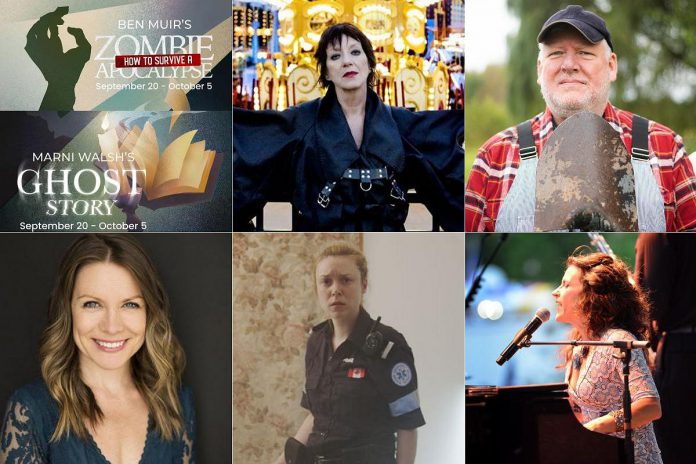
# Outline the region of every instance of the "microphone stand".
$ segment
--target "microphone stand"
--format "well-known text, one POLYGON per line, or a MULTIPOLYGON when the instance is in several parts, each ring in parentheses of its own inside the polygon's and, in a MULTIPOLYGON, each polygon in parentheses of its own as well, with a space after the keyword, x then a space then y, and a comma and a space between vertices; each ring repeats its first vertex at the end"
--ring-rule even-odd
POLYGON ((504 233, 500 235, 499 240, 489 258, 484 265, 478 275, 474 277, 473 281, 468 293, 465 298, 465 310, 469 308, 474 299, 476 294, 480 288, 483 275, 488 267, 492 262, 503 244, 508 237, 508 233, 504 233))
POLYGON ((623 396, 624 426, 625 439, 624 442, 624 449, 627 464, 634 464, 635 459, 634 454, 634 449, 631 406, 631 399, 629 387, 629 365, 631 358, 631 350, 636 349, 640 349, 648 346, 650 342, 641 341, 625 340, 609 341, 605 342, 599 341, 583 341, 579 340, 565 341, 537 342, 531 342, 531 336, 521 341, 519 347, 528 347, 532 345, 561 345, 584 346, 610 346, 621 350, 621 357, 623 364, 623 381, 624 385, 623 396))

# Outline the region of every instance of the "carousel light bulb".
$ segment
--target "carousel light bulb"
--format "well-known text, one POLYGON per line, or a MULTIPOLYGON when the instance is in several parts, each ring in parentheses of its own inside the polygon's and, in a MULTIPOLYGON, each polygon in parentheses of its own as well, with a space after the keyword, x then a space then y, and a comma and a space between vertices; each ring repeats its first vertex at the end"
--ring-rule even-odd
POLYGON ((329 5, 319 4, 320 5, 315 5, 311 7, 307 10, 307 16, 311 17, 319 13, 325 13, 330 16, 335 16, 337 9, 329 5))
POLYGON ((279 11, 278 15, 278 19, 281 21, 292 19, 294 16, 294 11, 291 9, 283 9, 279 11))
POLYGON ((371 4, 367 5, 360 9, 360 13, 363 15, 371 13, 380 13, 386 15, 391 15, 391 10, 387 7, 377 4, 371 4))
POLYGON ((294 42, 294 35, 290 34, 287 35, 277 37, 279 41, 282 46, 287 47, 294 42))
POLYGON ((415 9, 411 9, 407 11, 406 16, 410 18, 415 18, 424 22, 425 22, 425 15, 421 10, 415 9))
POLYGON ((393 47, 395 52, 399 53, 403 52, 405 46, 404 41, 400 36, 395 39, 393 47))
POLYGON ((373 42, 378 43, 383 42, 390 38, 392 34, 391 32, 384 32, 386 33, 377 34, 373 34, 365 33, 366 36, 373 42))

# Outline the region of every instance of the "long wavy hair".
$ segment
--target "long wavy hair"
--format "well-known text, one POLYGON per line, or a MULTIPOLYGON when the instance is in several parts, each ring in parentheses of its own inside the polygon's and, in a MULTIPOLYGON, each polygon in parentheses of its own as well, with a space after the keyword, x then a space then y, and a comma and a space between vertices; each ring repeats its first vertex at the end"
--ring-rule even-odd
MULTIPOLYGON (((632 281, 628 266, 621 260, 604 253, 596 253, 582 254, 577 251, 566 260, 566 267, 574 266, 580 269, 583 291, 578 300, 578 310, 587 322, 588 335, 592 338, 599 338, 607 329, 616 328, 626 330, 641 340, 649 340, 649 303, 642 289, 632 281)), ((567 363, 570 359, 572 354, 572 346, 562 350, 562 355, 567 363)), ((575 340, 580 337, 579 331, 572 329, 570 337, 575 340)))
POLYGON ((129 271, 139 286, 145 302, 146 314, 145 339, 143 345, 131 359, 131 372, 136 387, 144 399, 157 431, 164 440, 171 440, 183 432, 182 409, 178 394, 181 384, 181 376, 185 363, 185 355, 173 331, 169 316, 170 311, 169 300, 153 264, 138 241, 126 234, 93 234, 82 236, 75 241, 66 252, 60 265, 54 287, 50 296, 48 312, 48 324, 42 335, 40 347, 41 368, 42 376, 52 397, 57 401, 60 413, 59 420, 50 441, 55 441, 73 434, 83 440, 90 436, 84 419, 95 425, 103 419, 103 414, 91 390, 80 377, 79 351, 74 341, 71 303, 77 274, 86 264, 107 262, 118 265, 129 271))

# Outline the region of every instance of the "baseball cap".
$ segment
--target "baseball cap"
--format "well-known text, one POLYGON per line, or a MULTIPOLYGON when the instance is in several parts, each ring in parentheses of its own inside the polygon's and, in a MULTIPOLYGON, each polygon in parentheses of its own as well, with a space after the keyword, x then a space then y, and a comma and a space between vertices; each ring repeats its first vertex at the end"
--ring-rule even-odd
POLYGON ((596 43, 605 38, 613 52, 613 47, 610 34, 603 19, 594 13, 588 11, 577 5, 571 5, 553 14, 544 24, 537 38, 538 43, 543 42, 550 29, 557 24, 564 23, 574 27, 591 43, 596 43))

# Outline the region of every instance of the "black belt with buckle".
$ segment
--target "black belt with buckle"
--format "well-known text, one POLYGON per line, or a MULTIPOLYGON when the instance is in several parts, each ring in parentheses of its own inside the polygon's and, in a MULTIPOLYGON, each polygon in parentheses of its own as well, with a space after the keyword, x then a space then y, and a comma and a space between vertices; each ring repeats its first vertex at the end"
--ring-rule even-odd
MULTIPOLYGON (((390 196, 397 200, 405 201, 405 196, 403 191, 397 184, 394 176, 389 174, 387 166, 383 168, 363 169, 346 169, 343 174, 342 178, 359 181, 361 190, 367 192, 371 190, 372 186, 372 181, 383 179, 387 181, 391 180, 391 185, 390 196)), ((318 195, 317 202, 322 208, 326 208, 329 204, 332 191, 338 182, 329 180, 318 195)))

